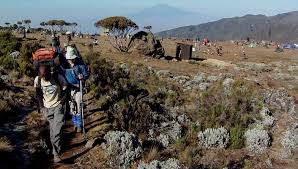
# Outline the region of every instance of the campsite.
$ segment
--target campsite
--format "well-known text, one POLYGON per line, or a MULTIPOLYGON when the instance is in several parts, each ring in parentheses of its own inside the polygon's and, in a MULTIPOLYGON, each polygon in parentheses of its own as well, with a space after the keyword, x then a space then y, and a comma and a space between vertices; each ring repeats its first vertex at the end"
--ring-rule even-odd
MULTIPOLYGON (((99 18, 90 25, 96 29, 95 33, 84 32, 82 28, 88 26, 69 19, 46 19, 34 26, 33 19, 14 20, 0 25, 0 168, 9 169, 134 169, 297 169, 298 162, 298 35, 288 35, 290 30, 294 30, 292 24, 297 12, 290 12, 269 17, 261 15, 246 15, 242 17, 227 18, 191 26, 186 26, 156 32, 157 27, 135 21, 133 17, 113 15, 99 18), (76 78, 70 79, 68 72, 76 78), (290 24, 289 28, 285 28, 285 23, 290 24)), ((182 17, 196 14, 179 12, 182 17)), ((157 16, 163 16, 155 10, 157 16)))

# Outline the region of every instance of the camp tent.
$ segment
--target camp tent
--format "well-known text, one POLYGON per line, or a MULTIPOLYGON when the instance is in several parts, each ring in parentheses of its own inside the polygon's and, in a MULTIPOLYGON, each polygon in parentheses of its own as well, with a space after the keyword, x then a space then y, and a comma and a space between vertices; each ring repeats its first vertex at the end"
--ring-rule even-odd
POLYGON ((296 47, 297 46, 293 43, 287 43, 283 45, 283 48, 286 49, 295 49, 296 47))
POLYGON ((252 43, 247 46, 250 48, 256 48, 257 44, 256 43, 252 43))

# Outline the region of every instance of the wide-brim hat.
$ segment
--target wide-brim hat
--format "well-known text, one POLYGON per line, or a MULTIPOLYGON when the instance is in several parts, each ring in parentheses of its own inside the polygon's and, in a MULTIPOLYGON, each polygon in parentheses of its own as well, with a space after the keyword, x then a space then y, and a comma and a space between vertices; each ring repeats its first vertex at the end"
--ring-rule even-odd
POLYGON ((67 51, 65 56, 67 60, 69 60, 76 59, 78 56, 76 49, 72 48, 74 47, 68 46, 66 50, 67 51))

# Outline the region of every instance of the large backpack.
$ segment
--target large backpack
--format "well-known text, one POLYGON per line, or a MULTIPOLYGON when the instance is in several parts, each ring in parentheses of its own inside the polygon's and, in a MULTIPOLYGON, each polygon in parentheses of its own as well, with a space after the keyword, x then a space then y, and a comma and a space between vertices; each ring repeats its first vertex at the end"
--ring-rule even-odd
POLYGON ((38 70, 41 64, 42 65, 47 65, 53 68, 56 68, 61 66, 63 67, 67 66, 67 61, 64 56, 59 50, 58 48, 43 48, 36 51, 31 55, 33 56, 32 59, 36 70, 38 70))

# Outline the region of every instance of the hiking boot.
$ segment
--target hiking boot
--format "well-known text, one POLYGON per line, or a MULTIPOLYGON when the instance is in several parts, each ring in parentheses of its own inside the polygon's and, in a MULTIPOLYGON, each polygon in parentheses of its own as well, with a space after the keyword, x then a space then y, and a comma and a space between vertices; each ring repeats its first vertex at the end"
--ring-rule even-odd
POLYGON ((54 155, 54 163, 60 163, 62 160, 59 155, 54 155))

